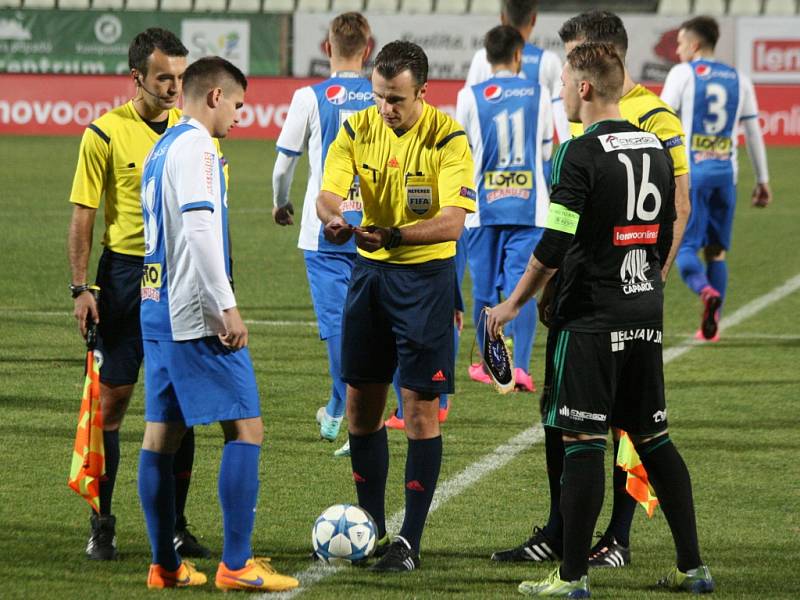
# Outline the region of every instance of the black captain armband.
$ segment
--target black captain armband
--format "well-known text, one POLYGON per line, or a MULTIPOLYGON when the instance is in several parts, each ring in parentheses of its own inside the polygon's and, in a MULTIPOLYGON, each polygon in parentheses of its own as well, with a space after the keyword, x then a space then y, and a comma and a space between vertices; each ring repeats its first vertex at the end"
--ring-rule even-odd
POLYGON ((397 247, 401 245, 402 241, 402 233, 400 229, 396 227, 389 228, 389 236, 385 245, 383 249, 390 250, 397 247))
POLYGON ((534 250, 534 257, 546 267, 554 269, 559 268, 574 238, 574 234, 564 232, 551 229, 545 229, 541 239, 534 250))

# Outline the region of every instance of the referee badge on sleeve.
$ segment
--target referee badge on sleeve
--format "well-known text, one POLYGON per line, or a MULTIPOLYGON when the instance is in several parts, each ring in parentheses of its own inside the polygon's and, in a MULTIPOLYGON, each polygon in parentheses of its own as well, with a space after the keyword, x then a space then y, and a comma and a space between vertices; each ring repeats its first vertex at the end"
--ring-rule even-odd
POLYGON ((433 204, 434 195, 433 190, 432 180, 426 177, 408 176, 406 182, 406 199, 408 208, 416 215, 422 216, 429 212, 433 204))

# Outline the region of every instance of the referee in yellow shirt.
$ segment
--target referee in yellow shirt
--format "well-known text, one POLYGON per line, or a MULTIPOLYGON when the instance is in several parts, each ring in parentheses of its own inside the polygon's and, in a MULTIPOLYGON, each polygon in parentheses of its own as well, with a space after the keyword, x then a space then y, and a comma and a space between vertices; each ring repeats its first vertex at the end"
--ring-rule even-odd
MULTIPOLYGON (((103 416, 106 473, 99 486, 100 513, 91 515, 91 533, 85 554, 92 560, 114 560, 116 556, 115 518, 111 512, 112 497, 120 456, 119 430, 136 383, 143 356, 139 312, 144 250, 143 222, 140 195, 140 183, 145 157, 166 129, 178 122, 182 113, 176 106, 181 93, 181 82, 187 63, 188 50, 172 32, 158 28, 150 28, 135 37, 129 47, 130 73, 138 91, 133 99, 98 118, 88 126, 81 141, 70 199, 73 209, 69 230, 68 250, 72 279, 70 287, 74 301, 74 313, 81 333, 85 338, 88 318, 98 322, 98 349, 103 358, 100 369, 100 391, 103 416), (101 289, 99 307, 88 290, 88 263, 91 250, 95 217, 104 198, 105 233, 102 242, 104 246, 95 280, 101 289)), ((187 529, 184 511, 194 457, 194 433, 189 429, 175 458, 176 508, 177 515, 175 545, 179 553, 185 556, 209 557, 210 553, 187 529)))
MULTIPOLYGON (((633 81, 626 68, 619 108, 622 117, 636 126, 656 135, 671 155, 675 184, 675 198, 676 218, 673 225, 673 240, 667 259, 663 262, 661 276, 665 279, 679 248, 690 211, 688 163, 684 145, 685 137, 680 119, 667 104, 651 91, 633 81)), ((562 548, 563 522, 559 506, 560 502, 564 449, 560 430, 545 426, 545 445, 547 472, 550 494, 550 515, 544 527, 535 527, 530 538, 517 547, 493 553, 492 559, 502 561, 551 561, 560 558, 562 548)), ((610 522, 605 532, 591 550, 589 563, 590 567, 624 567, 630 563, 629 534, 637 502, 626 491, 627 473, 615 464, 613 476, 613 508, 610 522)), ((593 10, 568 19, 558 32, 567 53, 585 41, 613 44, 624 61, 627 52, 628 38, 623 22, 617 15, 608 11, 593 10)), ((557 332, 551 328, 548 334, 544 396, 549 390, 557 332)), ((571 134, 576 137, 584 132, 580 123, 570 123, 571 134)), ((619 445, 619 432, 614 428, 614 456, 616 457, 619 445)), ((540 303, 540 309, 546 304, 544 297, 540 303)), ((554 285, 555 277, 548 287, 554 285)))
POLYGON ((475 210, 472 157, 465 132, 452 118, 425 103, 428 63, 424 50, 412 42, 396 41, 386 45, 376 57, 372 79, 376 105, 355 114, 344 123, 328 152, 317 210, 328 240, 341 244, 355 236, 358 251, 343 315, 342 352, 342 378, 347 384, 347 411, 352 467, 359 502, 376 520, 381 540, 379 561, 370 568, 380 572, 402 572, 418 568, 421 535, 439 475, 442 452, 437 399, 440 393, 453 393, 453 312, 456 279, 454 267, 455 243, 461 234, 466 214, 475 210), (402 391, 408 447, 405 475, 405 518, 399 534, 390 544, 386 538, 384 499, 389 457, 386 431, 383 420, 387 391, 397 367, 402 391), (364 215, 360 227, 346 223, 341 208, 356 175, 359 179, 364 215))

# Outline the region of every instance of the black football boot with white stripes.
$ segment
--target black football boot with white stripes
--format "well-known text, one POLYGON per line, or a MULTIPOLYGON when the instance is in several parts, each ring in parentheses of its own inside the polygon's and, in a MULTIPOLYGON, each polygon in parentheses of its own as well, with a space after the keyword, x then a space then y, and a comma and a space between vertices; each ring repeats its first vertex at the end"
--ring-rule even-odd
POLYGON ((541 562, 558 561, 561 559, 562 545, 560 541, 556 542, 550 539, 539 526, 535 526, 531 537, 519 546, 510 549, 494 552, 491 557, 492 560, 502 562, 541 562))
POLYGON ((368 570, 378 572, 401 572, 412 571, 420 567, 420 557, 414 553, 408 541, 404 538, 400 536, 396 536, 389 546, 384 555, 373 565, 368 570))
POLYGON ((631 560, 630 548, 620 544, 613 535, 608 537, 603 536, 595 545, 591 550, 589 556, 589 567, 594 568, 619 568, 624 567, 630 564, 631 560))

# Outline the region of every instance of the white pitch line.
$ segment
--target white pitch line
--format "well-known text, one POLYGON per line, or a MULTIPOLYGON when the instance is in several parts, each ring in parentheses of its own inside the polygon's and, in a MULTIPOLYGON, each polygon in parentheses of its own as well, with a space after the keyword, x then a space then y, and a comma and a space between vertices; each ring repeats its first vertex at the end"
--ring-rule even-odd
MULTIPOLYGON (((493 472, 502 467, 543 438, 543 429, 540 424, 523 431, 512 438, 437 487, 430 510, 432 513, 453 497, 459 495, 493 472)), ((780 286, 748 303, 721 320, 720 331, 733 327, 800 288, 800 273, 780 286)), ((316 583, 339 572, 345 567, 333 567, 317 563, 294 575, 300 582, 300 587, 286 592, 264 594, 254 597, 258 600, 288 600, 305 591, 316 583)), ((704 342, 697 342, 692 336, 684 339, 684 341, 664 351, 662 364, 666 365, 704 342)), ((390 516, 387 522, 387 531, 395 531, 400 529, 405 511, 400 510, 390 516)))
MULTIPOLYGON (((720 333, 729 328, 734 327, 774 303, 782 299, 800 288, 800 273, 772 290, 742 306, 726 317, 721 318, 719 325, 720 333)), ((664 364, 681 356, 695 347, 707 343, 695 340, 693 336, 683 342, 664 351, 663 356, 664 364)))
MULTIPOLYGON (((310 327, 317 327, 316 321, 284 320, 271 320, 245 319, 244 322, 251 325, 260 325, 276 327, 287 327, 291 326, 310 327)), ((60 311, 44 311, 22 310, 7 308, 0 308, 0 315, 7 316, 19 315, 26 316, 40 316, 47 317, 54 316, 67 318, 72 316, 72 312, 60 311)))

